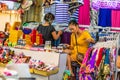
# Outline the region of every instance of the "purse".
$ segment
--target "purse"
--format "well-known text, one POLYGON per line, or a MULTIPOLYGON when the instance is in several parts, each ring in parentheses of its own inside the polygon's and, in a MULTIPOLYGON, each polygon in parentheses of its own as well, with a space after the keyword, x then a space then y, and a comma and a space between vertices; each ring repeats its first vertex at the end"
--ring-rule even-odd
POLYGON ((77 37, 75 33, 75 37, 76 43, 77 53, 76 58, 78 62, 82 63, 83 59, 84 59, 84 55, 78 51, 78 50, 77 37))

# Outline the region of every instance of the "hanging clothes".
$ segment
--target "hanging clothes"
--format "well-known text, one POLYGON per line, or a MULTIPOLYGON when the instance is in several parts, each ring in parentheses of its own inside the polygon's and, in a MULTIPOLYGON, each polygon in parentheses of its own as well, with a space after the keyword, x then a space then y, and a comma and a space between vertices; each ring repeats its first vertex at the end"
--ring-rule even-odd
POLYGON ((92 7, 90 12, 91 12, 90 16, 91 15, 90 19, 91 21, 91 25, 93 26, 97 26, 98 24, 98 11, 97 11, 94 9, 92 7))
MULTIPOLYGON (((89 47, 88 49, 83 60, 82 65, 80 68, 79 75, 79 80, 110 80, 111 77, 114 73, 115 66, 113 65, 115 65, 116 55, 116 49, 117 45, 113 44, 115 43, 119 40, 115 39, 114 39, 113 35, 110 34, 112 33, 104 33, 104 36, 101 32, 102 35, 99 35, 100 39, 101 38, 105 37, 106 39, 106 41, 98 42, 93 46, 93 50, 91 52, 89 47)), ((115 35, 117 35, 118 36, 117 32, 115 35)))
POLYGON ((69 7, 68 11, 69 15, 71 15, 83 4, 76 2, 72 3, 69 3, 69 7))
POLYGON ((120 27, 120 10, 112 10, 112 15, 111 13, 112 19, 112 27, 120 27))
POLYGON ((56 8, 55 12, 56 10, 55 14, 56 12, 55 17, 55 22, 60 24, 63 23, 68 23, 69 21, 68 7, 70 5, 66 4, 56 4, 56 8))
POLYGON ((70 20, 76 20, 78 22, 79 9, 78 7, 75 12, 70 16, 70 20))
POLYGON ((90 25, 90 0, 84 0, 84 5, 80 6, 79 9, 79 17, 78 15, 79 19, 78 17, 78 23, 82 25, 90 25))
POLYGON ((106 27, 110 27, 111 25, 111 9, 99 9, 99 13, 98 17, 99 15, 98 20, 98 26, 106 27))
POLYGON ((95 60, 97 53, 98 50, 96 48, 92 53, 92 55, 88 61, 86 62, 86 66, 80 69, 80 74, 79 72, 80 75, 79 80, 95 80, 95 77, 93 75, 95 74, 93 73, 95 69, 95 65, 93 64, 95 64, 95 60), (81 69, 82 69, 82 70, 81 71, 81 69))
POLYGON ((104 50, 104 48, 100 48, 100 49, 97 54, 96 59, 96 64, 95 62, 96 67, 99 67, 100 63, 102 59, 102 54, 104 50))

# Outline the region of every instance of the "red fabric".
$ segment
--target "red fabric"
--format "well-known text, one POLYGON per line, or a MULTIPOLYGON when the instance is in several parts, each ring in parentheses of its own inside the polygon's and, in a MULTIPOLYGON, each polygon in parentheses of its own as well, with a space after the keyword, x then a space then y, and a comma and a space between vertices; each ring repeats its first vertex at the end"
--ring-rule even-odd
POLYGON ((102 55, 104 48, 100 48, 99 52, 98 53, 98 57, 96 61, 96 67, 99 67, 100 63, 102 59, 102 55))

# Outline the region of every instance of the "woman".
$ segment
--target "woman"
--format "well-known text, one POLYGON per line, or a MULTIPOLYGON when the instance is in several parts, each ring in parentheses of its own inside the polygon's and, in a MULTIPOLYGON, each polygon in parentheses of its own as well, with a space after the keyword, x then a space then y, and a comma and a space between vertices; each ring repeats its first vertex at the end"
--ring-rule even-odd
POLYGON ((80 63, 77 59, 77 54, 78 52, 84 55, 85 55, 86 52, 88 48, 90 43, 95 43, 94 39, 91 37, 88 31, 79 29, 79 25, 78 24, 75 20, 71 20, 69 23, 69 28, 72 33, 71 36, 71 44, 70 45, 66 45, 67 49, 64 50, 65 53, 68 53, 68 59, 67 57, 68 62, 67 60, 68 68, 71 72, 72 76, 74 76, 74 74, 72 70, 71 63, 71 61, 78 61, 76 62, 80 63))
POLYGON ((5 27, 4 31, 6 35, 9 35, 9 33, 11 26, 9 22, 8 21, 5 25, 5 27))
POLYGON ((51 25, 53 21, 55 18, 53 14, 51 13, 47 13, 44 17, 45 22, 44 23, 39 25, 37 29, 37 31, 43 35, 44 42, 45 41, 51 41, 52 46, 53 45, 53 41, 58 39, 62 33, 62 31, 58 31, 58 32, 57 34, 55 28, 51 25))
POLYGON ((13 27, 12 26, 13 30, 20 30, 21 28, 21 22, 14 22, 13 27))
POLYGON ((9 22, 6 22, 4 30, 5 39, 3 41, 3 45, 4 45, 6 41, 9 37, 11 26, 9 22))

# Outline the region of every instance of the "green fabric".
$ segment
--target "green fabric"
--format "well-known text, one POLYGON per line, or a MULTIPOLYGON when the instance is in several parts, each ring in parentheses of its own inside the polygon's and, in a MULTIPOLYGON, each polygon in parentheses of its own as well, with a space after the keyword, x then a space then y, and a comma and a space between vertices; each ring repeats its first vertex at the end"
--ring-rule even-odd
POLYGON ((66 73, 69 77, 71 75, 70 70, 65 70, 64 73, 66 73))

